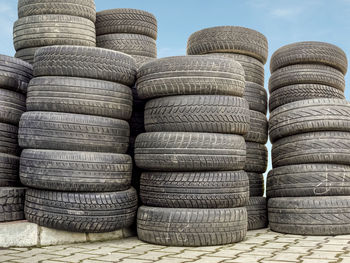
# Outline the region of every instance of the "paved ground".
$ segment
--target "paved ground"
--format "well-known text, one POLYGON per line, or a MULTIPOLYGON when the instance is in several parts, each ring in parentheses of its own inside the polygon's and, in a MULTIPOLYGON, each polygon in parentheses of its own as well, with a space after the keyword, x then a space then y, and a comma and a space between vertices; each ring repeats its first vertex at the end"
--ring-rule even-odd
POLYGON ((0 262, 17 263, 33 263, 37 262, 48 263, 76 262, 87 263, 115 262, 128 263, 148 263, 152 262, 165 263, 183 263, 187 262, 196 263, 275 263, 279 262, 318 263, 331 263, 335 262, 350 263, 350 235, 333 237, 323 237, 286 235, 277 233, 264 229, 265 230, 249 231, 246 240, 240 243, 221 246, 192 248, 158 246, 145 243, 140 241, 136 238, 130 238, 122 240, 94 243, 90 243, 56 246, 37 248, 17 248, 0 250, 0 262))

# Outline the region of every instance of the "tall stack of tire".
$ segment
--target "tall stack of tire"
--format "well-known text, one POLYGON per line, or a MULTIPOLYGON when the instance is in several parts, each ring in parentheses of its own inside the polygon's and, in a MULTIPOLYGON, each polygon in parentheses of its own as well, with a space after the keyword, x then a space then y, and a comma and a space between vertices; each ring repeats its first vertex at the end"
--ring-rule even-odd
POLYGON ((22 183, 30 188, 26 194, 25 215, 28 220, 42 226, 74 232, 107 232, 130 226, 135 220, 137 208, 137 193, 131 186, 132 160, 130 156, 125 154, 129 143, 129 125, 127 121, 131 117, 132 107, 132 93, 130 87, 134 84, 136 76, 136 65, 134 59, 123 53, 94 47, 66 46, 62 45, 41 48, 35 53, 34 76, 28 87, 27 112, 21 116, 19 128, 19 144, 23 149, 20 159, 20 178, 22 183))
POLYGON ((345 85, 344 76, 347 70, 347 59, 345 53, 339 48, 331 44, 319 42, 299 42, 282 47, 273 54, 270 65, 272 74, 269 83, 271 113, 269 127, 270 139, 273 144, 272 153, 273 170, 268 173, 267 188, 269 219, 271 229, 278 232, 293 234, 312 235, 337 235, 350 233, 350 139, 350 103, 344 99, 344 93, 345 85))
MULTIPOLYGON (((145 63, 155 60, 157 57, 157 49, 156 45, 157 35, 157 21, 154 15, 142 10, 121 8, 119 9, 114 9, 97 12, 96 17, 96 33, 97 47, 109 49, 125 53, 131 56, 135 59, 138 69, 145 63)), ((134 85, 132 89, 134 101, 132 117, 129 122, 130 126, 130 145, 128 153, 133 157, 134 155, 134 145, 137 135, 145 132, 144 125, 144 110, 146 102, 138 97, 136 88, 134 85)), ((133 186, 139 191, 140 177, 142 170, 133 164, 133 186)))
POLYGON ((34 53, 41 47, 55 45, 96 46, 96 34, 95 30, 96 12, 95 4, 94 0, 18 0, 18 20, 14 23, 13 33, 14 45, 16 52, 15 57, 19 58, 32 64, 34 61, 34 53))
POLYGON ((206 55, 224 57, 232 59, 240 63, 245 71, 246 86, 243 97, 248 101, 250 109, 250 130, 245 136, 247 148, 247 158, 246 165, 244 169, 248 174, 250 186, 250 200, 247 206, 248 214, 248 230, 263 228, 267 227, 267 216, 266 199, 263 197, 264 193, 264 179, 263 174, 267 168, 267 162, 268 154, 266 146, 268 135, 268 125, 266 116, 267 112, 267 93, 264 87, 264 64, 266 63, 268 54, 268 43, 266 37, 260 33, 254 30, 240 27, 227 26, 203 29, 191 35, 188 41, 187 52, 190 55, 206 55))
POLYGON ((138 210, 137 229, 139 238, 144 241, 157 244, 179 246, 194 246, 217 245, 241 241, 245 237, 247 229, 247 214, 245 206, 249 198, 249 179, 243 170, 246 157, 246 148, 243 136, 249 130, 249 107, 247 101, 242 98, 245 86, 244 71, 240 64, 230 59, 200 56, 182 56, 165 58, 144 64, 138 71, 137 90, 141 99, 150 99, 145 106, 145 126, 146 132, 137 136, 135 144, 135 159, 137 166, 147 171, 141 174, 140 196, 143 204, 138 210))
POLYGON ((24 202, 25 188, 21 187, 19 179, 19 160, 20 150, 17 139, 18 133, 18 126, 21 115, 25 112, 25 106, 27 87, 33 73, 33 69, 31 65, 21 60, 3 55, 0 55, 0 222, 20 220, 24 218, 24 202))

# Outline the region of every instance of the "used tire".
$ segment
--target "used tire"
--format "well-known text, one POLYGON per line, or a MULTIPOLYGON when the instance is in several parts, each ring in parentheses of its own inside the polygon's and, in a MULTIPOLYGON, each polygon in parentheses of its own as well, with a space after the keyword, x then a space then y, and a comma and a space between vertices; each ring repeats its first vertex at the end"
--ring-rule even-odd
POLYGON ((345 99, 344 92, 343 92, 336 88, 328 86, 316 84, 299 84, 297 85, 286 86, 275 91, 270 94, 269 106, 270 112, 283 105, 293 102, 297 101, 313 99, 322 98, 345 99))
POLYGON ((26 149, 21 153, 20 172, 20 178, 22 183, 27 186, 33 188, 62 191, 83 192, 103 192, 127 190, 131 185, 132 161, 130 155, 121 154, 103 153, 64 151, 36 150, 26 149))
POLYGON ((14 57, 22 60, 32 65, 34 62, 34 58, 35 52, 41 47, 35 47, 33 48, 27 48, 19 50, 15 53, 14 57))
POLYGON ((349 234, 350 232, 350 224, 349 220, 350 214, 350 197, 333 196, 331 197, 306 197, 272 198, 268 200, 268 210, 269 224, 272 231, 290 234, 301 235, 323 235, 333 235, 331 236, 349 234))
POLYGON ((321 164, 305 164, 284 166, 276 168, 270 171, 267 177, 267 196, 271 198, 278 197, 295 197, 318 196, 350 196, 350 166, 345 165, 325 164, 319 163, 321 164))
POLYGON ((116 153, 126 153, 129 141, 129 125, 126 121, 109 118, 94 116, 75 114, 48 112, 27 112, 22 116, 19 128, 19 145, 23 148, 28 149, 40 149, 59 150, 80 151, 103 152, 116 153))
POLYGON ((157 40, 157 21, 154 15, 148 12, 141 10, 126 8, 120 8, 118 9, 113 9, 97 12, 96 17, 96 35, 98 36, 107 34, 122 33, 136 34, 145 35, 157 40))
POLYGON ((267 168, 268 158, 268 152, 266 146, 262 144, 251 142, 246 142, 246 163, 244 169, 244 170, 248 172, 263 173, 265 172, 267 168))
POLYGON ((186 95, 184 96, 172 96, 150 100, 146 105, 145 110, 145 128, 147 132, 158 132, 162 131, 183 132, 192 132, 227 133, 245 135, 249 129, 250 117, 249 106, 246 100, 242 98, 230 96, 206 95, 199 96, 197 95, 186 95))
POLYGON ((222 26, 218 27, 215 27, 203 29, 194 33, 189 37, 187 45, 187 55, 200 55, 219 52, 224 53, 236 53, 250 56, 255 58, 264 64, 266 63, 268 54, 268 43, 266 37, 262 34, 254 30, 242 27, 232 26, 222 26))
POLYGON ((145 172, 141 175, 140 196, 143 204, 149 206, 176 208, 229 208, 245 206, 248 202, 249 198, 249 181, 247 175, 244 171, 225 171, 223 172, 198 172, 194 173, 186 172, 145 172))
POLYGON ((256 111, 250 110, 250 127, 248 132, 244 137, 246 141, 250 142, 254 142, 262 144, 266 143, 268 139, 268 122, 266 117, 265 114, 256 111))
POLYGON ((75 77, 99 79, 108 81, 117 82, 129 86, 134 84, 136 76, 136 65, 134 60, 132 57, 122 53, 110 50, 92 47, 72 46, 52 46, 48 47, 40 48, 36 53, 34 65, 34 77, 45 76, 54 76, 75 77))
POLYGON ((336 46, 328 43, 320 42, 308 41, 310 42, 300 42, 294 43, 284 46, 280 48, 272 55, 270 65, 270 69, 272 73, 278 69, 289 65, 298 64, 322 64, 330 66, 335 68, 339 70, 344 74, 346 74, 348 64, 346 55, 343 50, 336 46))
POLYGON ((244 98, 248 101, 250 110, 252 110, 260 112, 266 115, 267 111, 267 93, 264 87, 255 83, 251 82, 246 82, 245 90, 244 91, 243 98, 244 98))
POLYGON ((141 56, 133 55, 132 57, 134 58, 138 69, 145 64, 152 61, 156 60, 156 58, 147 57, 145 56, 141 56))
POLYGON ((339 164, 350 165, 350 132, 321 132, 312 132, 295 135, 283 138, 274 143, 272 149, 272 162, 274 169, 275 167, 298 164, 318 163, 339 164))
POLYGON ((17 126, 20 120, 21 116, 26 110, 26 99, 25 95, 13 91, 2 89, 0 89, 0 122, 11 124, 17 126))
POLYGON ((27 111, 46 111, 83 114, 107 117, 126 120, 130 119, 132 111, 132 94, 130 88, 121 84, 108 81, 97 80, 84 78, 58 77, 39 77, 31 80, 28 90, 27 99, 27 111))
POLYGON ((23 210, 24 206, 25 190, 25 188, 21 187, 4 187, 0 188, 0 222, 4 222, 21 220, 24 219, 24 214, 23 210))
POLYGON ((247 229, 247 212, 245 207, 220 209, 200 209, 178 208, 165 208, 141 206, 138 211, 137 220, 137 231, 139 239, 146 242, 160 245, 171 246, 207 246, 228 244, 241 241, 245 238, 247 229))
POLYGON ((301 133, 321 131, 345 131, 350 132, 350 103, 345 100, 339 99, 315 99, 311 100, 306 100, 290 103, 280 107, 273 111, 270 116, 269 129, 271 143, 274 142, 281 138, 301 133))
POLYGON ((141 133, 137 138, 135 144, 135 160, 138 167, 148 170, 163 171, 201 171, 205 170, 210 171, 218 171, 224 170, 228 171, 237 170, 242 170, 244 166, 246 158, 246 145, 243 137, 238 135, 208 133, 164 132, 141 133))
POLYGON ((246 207, 248 215, 248 230, 253 230, 265 228, 268 226, 267 201, 266 203, 266 197, 250 197, 249 202, 246 207))
POLYGON ((223 58, 204 56, 180 56, 176 57, 172 57, 159 59, 145 64, 138 70, 137 88, 138 94, 141 99, 145 99, 175 95, 228 95, 242 97, 245 86, 244 71, 242 67, 239 63, 227 58, 223 58))
POLYGON ((264 177, 262 174, 249 172, 247 173, 249 180, 249 187, 250 197, 259 196, 261 196, 260 197, 264 195, 264 177))
POLYGON ((19 157, 12 155, 1 153, 0 156, 0 189, 2 187, 15 186, 19 185, 19 176, 18 178, 19 170, 19 157))
POLYGON ((85 232, 89 233, 98 232, 109 232, 133 225, 136 214, 137 206, 137 194, 135 189, 131 188, 125 191, 114 192, 92 193, 85 192, 81 193, 47 191, 43 190, 31 189, 27 190, 24 212, 27 220, 42 226, 62 230, 73 232, 85 232))
POLYGON ((0 153, 2 153, 14 155, 18 155, 20 152, 20 150, 18 146, 18 129, 16 126, 3 123, 0 123, 0 153))
POLYGON ((96 46, 95 25, 91 20, 84 18, 75 16, 56 14, 46 14, 44 15, 36 15, 20 18, 14 23, 13 36, 14 46, 16 51, 27 48, 55 45, 64 45, 87 46, 96 46))

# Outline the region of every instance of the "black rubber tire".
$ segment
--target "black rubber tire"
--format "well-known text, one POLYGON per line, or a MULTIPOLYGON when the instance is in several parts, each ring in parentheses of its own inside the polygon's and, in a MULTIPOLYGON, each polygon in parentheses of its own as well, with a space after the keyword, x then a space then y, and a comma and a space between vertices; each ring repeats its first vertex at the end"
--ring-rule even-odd
POLYGON ((271 142, 274 142, 281 138, 293 135, 307 132, 326 131, 345 131, 350 132, 350 103, 342 99, 315 99, 311 100, 306 100, 290 103, 280 107, 273 111, 270 116, 269 129, 270 138, 271 142))
POLYGON ((350 196, 350 166, 345 165, 325 164, 319 163, 321 164, 305 164, 284 166, 276 168, 270 171, 267 177, 267 195, 269 198, 280 197, 296 197, 319 196, 350 196))
POLYGON ((96 9, 94 0, 18 0, 18 16, 19 18, 36 15, 53 14, 68 15, 82 17, 86 18, 94 22, 96 21, 96 9))
POLYGON ((18 186, 20 182, 19 181, 19 167, 20 161, 19 157, 12 155, 1 153, 0 152, 0 189, 2 188, 1 187, 18 186))
POLYGON ((83 192, 103 192, 127 190, 131 185, 132 161, 130 155, 121 154, 68 151, 36 150, 27 149, 22 151, 20 162, 20 179, 23 185, 33 188, 62 191, 83 192))
POLYGON ((329 235, 334 236, 339 235, 350 234, 350 224, 349 220, 350 214, 350 196, 333 196, 331 197, 302 197, 272 198, 268 200, 268 216, 271 230, 274 231, 288 234, 322 236, 329 235))
POLYGON ((148 57, 144 56, 140 56, 135 55, 131 56, 134 58, 138 69, 142 67, 145 64, 149 62, 155 61, 157 59, 155 58, 148 57))
POLYGON ((250 110, 252 110, 260 112, 266 115, 267 111, 268 100, 267 97, 267 92, 264 87, 255 83, 251 82, 246 82, 245 90, 244 91, 243 98, 244 98, 248 101, 250 110))
POLYGON ((246 207, 248 215, 248 231, 251 230, 255 230, 260 229, 267 228, 268 224, 268 223, 267 202, 265 197, 250 197, 248 205, 246 207))
POLYGON ((31 65, 19 59, 11 57, 4 55, 0 55, 0 86, 1 88, 23 93, 26 93, 29 81, 33 76, 33 69, 31 65))
POLYGON ((315 163, 322 163, 337 164, 350 165, 350 132, 321 132, 312 132, 295 135, 283 138, 274 143, 272 147, 272 163, 274 168, 277 167, 289 165, 315 163))
POLYGON ((45 111, 84 114, 127 120, 130 119, 132 111, 132 93, 129 87, 114 82, 98 80, 82 78, 60 77, 40 77, 32 79, 30 83, 27 96, 27 111, 45 111))
POLYGON ((294 43, 284 46, 280 48, 272 55, 270 63, 270 67, 271 73, 275 72, 278 69, 289 65, 300 64, 322 64, 330 66, 335 68, 341 71, 345 75, 347 71, 348 64, 346 55, 343 50, 336 46, 328 43, 320 42, 308 41, 310 42, 300 42, 294 43))
POLYGON ((122 33, 136 34, 145 35, 157 40, 157 21, 154 15, 148 12, 141 10, 126 8, 120 8, 118 9, 113 9, 97 12, 96 17, 96 35, 98 36, 107 34, 122 33))
POLYGON ((27 190, 24 212, 27 220, 42 226, 62 230, 73 232, 85 232, 89 233, 98 232, 109 232, 126 227, 131 226, 135 219, 137 208, 137 194, 135 189, 131 188, 125 191, 111 192, 91 193, 85 192, 81 193, 63 192, 49 191, 33 189, 27 190))
POLYGON ((25 192, 26 188, 20 187, 1 187, 0 190, 0 222, 4 222, 15 221, 24 219, 24 211, 23 213, 24 206, 25 192))
POLYGON ((129 122, 130 126, 130 135, 135 137, 140 134, 147 132, 145 131, 144 122, 144 111, 133 111, 132 116, 129 122))
POLYGON ((221 172, 195 172, 197 173, 183 172, 174 173, 168 172, 146 172, 141 174, 140 191, 140 196, 143 204, 147 206, 178 208, 229 208, 245 206, 248 202, 249 198, 249 181, 247 175, 244 171, 225 171, 221 172))
POLYGON ((39 149, 58 150, 83 151, 117 153, 126 153, 129 141, 129 125, 126 121, 115 119, 96 116, 63 113, 47 112, 28 112, 22 115, 19 127, 19 145, 25 149, 39 149))
POLYGON ((14 155, 19 155, 20 151, 18 144, 18 127, 8 124, 4 123, 0 123, 0 153, 2 153, 14 155))
POLYGON ((328 86, 316 84, 299 84, 297 85, 286 86, 278 89, 270 94, 269 106, 270 112, 283 105, 293 102, 297 101, 313 99, 322 98, 345 99, 344 92, 343 92, 336 88, 328 86))
POLYGON ((250 127, 248 132, 244 137, 247 142, 254 142, 262 144, 266 143, 268 139, 268 122, 265 114, 256 111, 250 110, 250 127))
POLYGON ((135 61, 131 56, 115 51, 100 48, 76 46, 52 46, 39 49, 36 53, 34 65, 34 77, 45 76, 54 76, 75 77, 99 79, 109 81, 120 83, 129 86, 134 84, 136 77, 136 65, 135 61))
POLYGON ((247 230, 247 212, 245 207, 233 208, 209 209, 168 208, 150 207, 142 206, 138 209, 137 220, 137 232, 140 240, 150 243, 167 246, 208 246, 229 244, 241 241, 245 238, 247 230))
POLYGON ((344 75, 340 71, 329 66, 316 64, 298 64, 284 67, 275 71, 271 76, 269 80, 269 91, 272 92, 282 87, 287 86, 299 84, 317 84, 334 87, 342 91, 346 90, 345 89, 345 82, 344 75))
POLYGON ((87 46, 96 46, 95 24, 91 20, 84 18, 75 16, 56 14, 46 14, 44 15, 36 15, 20 18, 14 23, 13 34, 14 47, 16 51, 27 48, 55 45, 64 45, 87 46))
POLYGON ((264 177, 262 174, 249 172, 247 173, 249 180, 249 187, 250 197, 260 197, 264 195, 264 177))
POLYGON ((247 133, 250 127, 250 115, 249 106, 246 100, 242 98, 230 96, 208 95, 185 95, 181 96, 172 96, 154 99, 147 102, 145 109, 145 128, 147 132, 159 132, 163 131, 180 132, 202 132, 217 133, 236 134, 243 135, 247 133))
POLYGON ((155 58, 157 57, 157 51, 156 40, 150 37, 144 35, 134 34, 124 34, 118 33, 120 34, 109 34, 98 36, 96 37, 97 47, 109 49, 125 53, 134 56, 134 55, 155 58))
POLYGON ((254 30, 242 27, 232 26, 218 26, 220 27, 215 27, 203 29, 194 33, 189 37, 187 45, 187 55, 200 55, 219 52, 222 53, 236 53, 250 56, 256 58, 264 64, 266 63, 268 54, 268 43, 266 37, 262 34, 254 30))
POLYGON ((141 99, 145 99, 175 95, 228 95, 242 97, 245 86, 244 71, 241 65, 237 62, 231 59, 206 56, 179 56, 177 57, 172 57, 159 59, 145 64, 139 69, 138 74, 137 86, 138 94, 141 99))
POLYGON ((223 171, 242 170, 246 160, 246 145, 243 137, 238 135, 207 133, 154 132, 141 134, 136 138, 135 147, 135 160, 138 167, 146 170, 165 171, 223 171))
POLYGON ((0 88, 0 122, 15 125, 17 126, 20 120, 21 116, 26 110, 26 99, 25 95, 12 91, 0 88))
POLYGON ((246 142, 246 161, 245 165, 244 170, 248 172, 260 173, 264 173, 266 171, 268 162, 268 151, 265 145, 257 143, 251 142, 246 142))
POLYGON ((19 50, 15 53, 14 57, 22 60, 32 65, 34 64, 34 56, 35 52, 41 47, 35 47, 33 48, 27 48, 19 50))

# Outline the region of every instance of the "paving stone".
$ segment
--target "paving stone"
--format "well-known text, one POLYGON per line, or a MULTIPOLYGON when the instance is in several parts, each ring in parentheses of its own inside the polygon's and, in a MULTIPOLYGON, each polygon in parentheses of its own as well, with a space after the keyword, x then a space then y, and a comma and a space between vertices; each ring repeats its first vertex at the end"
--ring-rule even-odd
POLYGON ((213 253, 207 255, 207 256, 216 257, 220 257, 233 258, 237 256, 238 254, 242 253, 242 251, 236 250, 223 250, 213 253))
POLYGON ((64 257, 79 253, 84 253, 89 251, 89 249, 85 248, 69 247, 68 248, 64 248, 59 250, 54 250, 50 251, 50 250, 46 248, 42 248, 45 250, 43 253, 55 255, 64 257))
POLYGON ((265 258, 267 257, 265 256, 263 256, 249 255, 249 251, 248 253, 239 255, 238 258, 237 258, 230 260, 225 261, 225 263, 241 263, 256 262, 260 261, 265 258))
MULTIPOLYGON (((124 259, 125 258, 130 257, 130 254, 121 253, 117 252, 117 253, 110 254, 103 256, 95 257, 94 259, 105 262, 119 262, 118 260, 124 259)), ((91 258, 93 258, 92 256, 91 258)))
POLYGON ((79 253, 80 254, 75 254, 70 256, 62 257, 57 257, 52 259, 61 261, 65 262, 70 262, 77 263, 83 260, 87 259, 91 259, 91 260, 96 257, 92 255, 79 253))
POLYGON ((90 249, 83 252, 84 254, 99 255, 105 255, 117 252, 121 252, 120 251, 125 249, 123 248, 119 248, 108 246, 104 247, 103 247, 96 249, 90 249))
POLYGON ((211 252, 215 252, 222 248, 224 246, 207 246, 203 247, 187 247, 186 250, 197 251, 205 251, 209 253, 211 252))
MULTIPOLYGON (((198 258, 204 255, 208 255, 208 252, 206 251, 194 251, 186 250, 184 252, 172 255, 171 257, 177 258, 194 259, 200 259, 198 258)), ((209 254, 211 253, 213 252, 209 252, 209 254)))
POLYGON ((311 250, 314 252, 317 251, 321 251, 338 252, 340 253, 345 251, 349 248, 347 246, 341 245, 330 244, 326 243, 327 244, 321 244, 320 247, 311 250))
POLYGON ((305 259, 303 257, 301 262, 304 263, 335 263, 339 260, 335 259, 333 260, 323 259, 305 259))
POLYGON ((298 247, 316 247, 323 243, 321 240, 321 242, 315 241, 304 240, 300 240, 298 241, 294 244, 293 245, 293 246, 298 247))
POLYGON ((121 263, 151 263, 155 261, 152 261, 148 260, 136 259, 124 259, 119 262, 121 263))
POLYGON ((16 246, 20 247, 31 246, 36 246, 38 243, 38 225, 31 223, 23 221, 14 221, 16 222, 0 223, 0 247, 4 248, 16 246))
POLYGON ((139 255, 147 253, 147 252, 157 250, 158 252, 160 248, 164 248, 162 247, 158 248, 157 246, 149 245, 140 245, 133 248, 121 250, 119 251, 125 253, 135 254, 139 255))
POLYGON ((350 240, 342 239, 332 239, 328 240, 327 244, 334 245, 345 245, 350 246, 350 240))
MULTIPOLYGON (((260 245, 253 244, 240 243, 236 243, 231 246, 227 247, 227 249, 237 250, 244 251, 248 251, 260 245)), ((259 244, 261 245, 263 244, 259 244)))
POLYGON ((132 256, 133 259, 137 259, 154 260, 152 261, 161 259, 161 257, 167 257, 165 256, 175 255, 175 253, 169 253, 154 251, 150 251, 148 252, 140 255, 136 255, 132 256))
POLYGON ((273 242, 269 242, 265 244, 260 247, 265 248, 281 249, 286 247, 290 245, 290 243, 281 243, 283 242, 277 243, 273 242))
POLYGON ((258 255, 273 256, 273 253, 277 250, 275 249, 260 247, 255 247, 257 248, 253 248, 252 251, 249 252, 249 254, 254 255, 258 255))
POLYGON ((23 258, 14 259, 10 260, 13 262, 24 263, 38 263, 44 260, 52 259, 58 256, 56 255, 42 254, 38 254, 33 257, 23 258))
POLYGON ((9 262, 11 260, 17 259, 19 258, 15 255, 10 256, 12 255, 0 255, 0 262, 9 262))
POLYGON ((294 253, 287 253, 284 251, 282 252, 278 252, 273 256, 265 259, 271 260, 269 261, 290 262, 299 262, 300 260, 298 259, 301 255, 294 253))
POLYGON ((84 242, 87 240, 86 235, 85 233, 75 233, 59 230, 44 227, 40 227, 39 232, 40 238, 39 236, 40 244, 40 245, 44 246, 49 245, 54 245, 71 243, 75 243, 84 242))
POLYGON ((310 250, 314 248, 310 247, 301 247, 299 246, 297 247, 293 245, 285 249, 283 249, 283 252, 290 253, 296 253, 302 255, 304 255, 309 254, 310 250))
POLYGON ((308 256, 304 256, 305 260, 306 258, 319 259, 329 259, 331 260, 337 258, 338 255, 343 253, 335 252, 330 252, 320 251, 316 251, 318 252, 313 252, 309 255, 308 256))
POLYGON ((162 258, 162 259, 157 261, 157 263, 182 263, 189 262, 189 259, 185 258, 178 258, 168 257, 164 257, 166 258, 162 258))
POLYGON ((154 251, 164 252, 171 253, 180 253, 184 252, 187 248, 183 247, 169 247, 171 246, 159 249, 155 249, 154 251))
POLYGON ((212 257, 204 256, 199 259, 194 261, 191 261, 191 263, 221 263, 225 262, 226 259, 227 261, 227 258, 221 257, 212 257))

